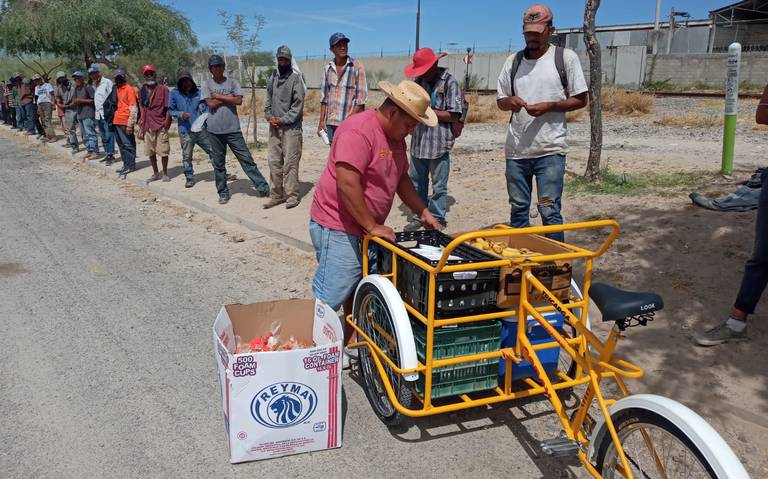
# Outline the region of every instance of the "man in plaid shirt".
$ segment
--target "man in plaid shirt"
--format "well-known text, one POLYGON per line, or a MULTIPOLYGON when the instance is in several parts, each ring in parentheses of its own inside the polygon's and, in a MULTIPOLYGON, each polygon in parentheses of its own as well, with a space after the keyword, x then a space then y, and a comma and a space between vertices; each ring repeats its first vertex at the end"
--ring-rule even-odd
POLYGON ((431 97, 431 107, 437 115, 439 123, 433 127, 419 125, 413 133, 411 139, 411 159, 409 174, 422 201, 427 204, 430 212, 444 227, 446 226, 447 188, 450 166, 450 153, 455 141, 453 126, 460 118, 462 113, 463 97, 458 82, 446 69, 438 66, 438 61, 445 53, 437 55, 429 48, 423 48, 416 51, 413 56, 413 62, 405 67, 404 72, 406 77, 414 78, 417 84, 424 88, 431 97), (432 197, 428 196, 430 175, 432 179, 432 197))
POLYGON ((349 39, 342 33, 335 33, 329 39, 330 49, 334 54, 334 59, 325 68, 321 89, 322 93, 321 100, 320 119, 317 131, 318 137, 324 129, 328 136, 329 141, 332 142, 335 130, 345 118, 355 113, 361 112, 365 109, 368 93, 365 73, 362 63, 348 56, 348 49, 349 39))

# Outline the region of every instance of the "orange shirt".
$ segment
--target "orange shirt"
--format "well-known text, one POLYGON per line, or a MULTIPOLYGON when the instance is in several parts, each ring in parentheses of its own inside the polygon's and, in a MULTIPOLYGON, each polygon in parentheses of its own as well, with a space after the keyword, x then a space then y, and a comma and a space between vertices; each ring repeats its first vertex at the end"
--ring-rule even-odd
MULTIPOLYGON (((131 107, 134 107, 134 112, 137 109, 137 101, 135 89, 127 84, 123 84, 116 87, 117 103, 117 109, 113 121, 114 125, 128 126, 131 116, 130 111, 131 107)), ((133 117, 134 123, 136 117, 135 112, 133 117)))

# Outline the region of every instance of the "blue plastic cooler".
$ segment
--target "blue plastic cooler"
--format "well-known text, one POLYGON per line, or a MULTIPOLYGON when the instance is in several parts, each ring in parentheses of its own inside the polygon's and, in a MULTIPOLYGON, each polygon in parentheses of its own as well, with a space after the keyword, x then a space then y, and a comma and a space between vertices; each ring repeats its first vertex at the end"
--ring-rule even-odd
MULTIPOLYGON (((527 320, 526 330, 528 338, 533 345, 554 341, 537 320, 531 318, 527 320)), ((514 347, 517 337, 518 319, 504 319, 501 323, 501 348, 514 347)), ((557 368, 560 351, 560 346, 537 351, 538 356, 546 372, 554 372, 557 368)), ((528 377, 537 377, 532 365, 528 360, 512 366, 512 379, 517 380, 528 377)), ((564 325, 564 318, 560 313, 553 312, 544 315, 545 319, 561 333, 564 325)), ((505 359, 501 358, 499 374, 503 376, 505 372, 505 359)))

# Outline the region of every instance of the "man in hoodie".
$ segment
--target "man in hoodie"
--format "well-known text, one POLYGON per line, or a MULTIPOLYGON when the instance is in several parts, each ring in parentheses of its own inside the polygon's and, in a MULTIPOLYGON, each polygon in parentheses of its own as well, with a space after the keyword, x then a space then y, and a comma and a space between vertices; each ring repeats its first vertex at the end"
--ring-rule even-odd
POLYGON ((99 161, 110 165, 115 162, 114 154, 115 148, 115 138, 109 123, 105 118, 104 113, 104 103, 111 93, 113 86, 113 82, 108 78, 102 76, 97 65, 92 65, 88 70, 88 75, 91 81, 94 92, 95 122, 106 154, 106 156, 99 161))
POLYGON ((179 136, 181 145, 183 168, 186 179, 185 188, 192 188, 195 184, 192 160, 195 145, 199 146, 211 157, 211 151, 205 132, 201 131, 195 132, 191 131, 191 127, 205 109, 205 105, 201 103, 201 93, 188 70, 181 68, 177 71, 177 88, 171 92, 168 107, 171 117, 177 119, 179 136))
POLYGON ((145 82, 139 93, 141 114, 139 122, 139 139, 145 142, 145 152, 149 157, 154 174, 148 179, 147 183, 162 179, 165 183, 170 181, 167 170, 170 147, 168 132, 171 121, 168 106, 170 93, 168 87, 157 82, 156 70, 153 65, 146 65, 141 69, 145 82), (162 167, 162 177, 159 171, 157 161, 157 155, 161 155, 162 167))
POLYGON ((67 142, 64 147, 72 148, 73 154, 79 151, 77 136, 77 107, 73 104, 75 88, 69 80, 65 72, 59 71, 56 75, 56 81, 57 85, 54 91, 54 94, 57 106, 64 110, 64 130, 67 137, 67 142))
POLYGON ((278 48, 276 56, 277 60, 277 69, 268 81, 264 107, 265 117, 269 124, 268 157, 271 181, 271 198, 262 208, 267 209, 285 203, 288 210, 299 205, 299 181, 298 177, 299 165, 302 152, 302 123, 305 91, 301 78, 292 68, 292 55, 289 48, 284 45, 278 48))

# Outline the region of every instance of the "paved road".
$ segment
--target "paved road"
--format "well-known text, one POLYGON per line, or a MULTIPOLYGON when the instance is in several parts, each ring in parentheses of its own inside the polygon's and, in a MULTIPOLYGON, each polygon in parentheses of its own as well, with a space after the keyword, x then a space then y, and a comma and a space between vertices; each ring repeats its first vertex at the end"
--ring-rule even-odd
POLYGON ((414 422, 400 430, 390 431, 376 420, 358 384, 345 376, 346 418, 343 449, 233 466, 229 465, 211 341, 211 324, 222 302, 245 302, 308 294, 304 257, 275 254, 275 246, 256 237, 236 244, 181 216, 162 216, 161 206, 143 202, 122 189, 115 180, 96 177, 92 171, 80 171, 66 160, 44 158, 39 150, 0 138, 0 367, 0 476, 5 478, 160 477, 363 477, 449 477, 498 474, 510 477, 572 477, 575 467, 540 456, 537 443, 558 431, 546 404, 536 401, 509 407, 498 407, 414 422))

